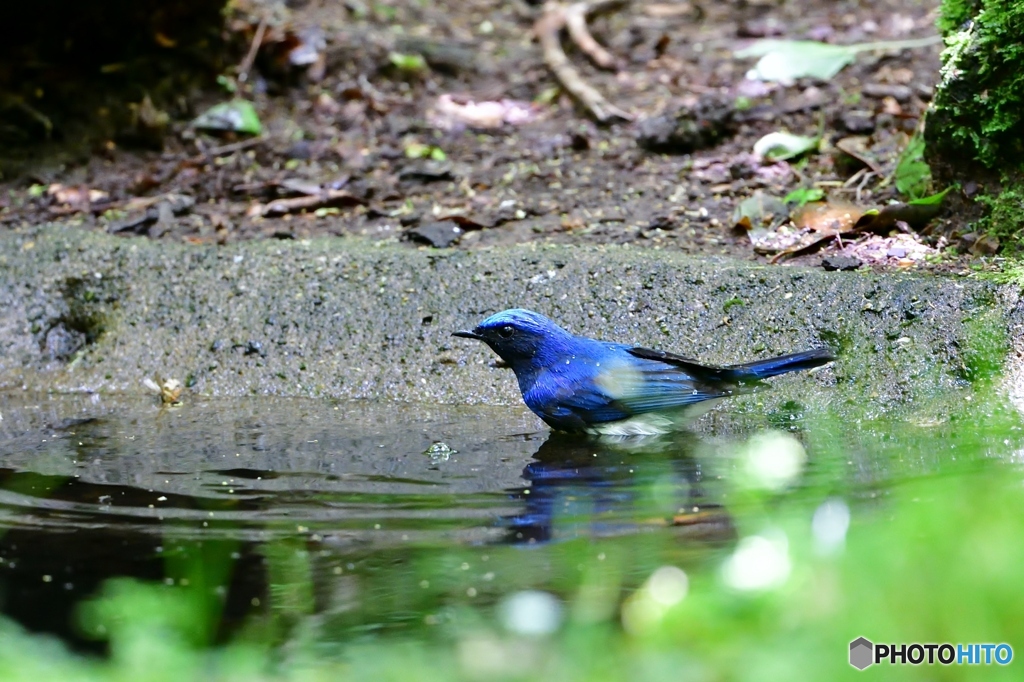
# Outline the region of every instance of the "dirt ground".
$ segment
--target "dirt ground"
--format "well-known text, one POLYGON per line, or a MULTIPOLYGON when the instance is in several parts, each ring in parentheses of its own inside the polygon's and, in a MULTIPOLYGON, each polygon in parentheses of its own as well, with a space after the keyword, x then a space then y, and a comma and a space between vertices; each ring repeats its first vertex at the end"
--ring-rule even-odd
MULTIPOLYGON (((827 83, 802 79, 786 86, 745 79, 756 60, 736 58, 732 52, 760 38, 812 39, 841 44, 933 36, 938 1, 901 0, 757 0, 626 3, 589 21, 593 34, 618 60, 614 69, 598 69, 563 35, 562 46, 582 78, 634 119, 598 123, 560 88, 545 61, 532 29, 543 8, 520 1, 430 0, 415 3, 312 0, 297 7, 244 5, 228 23, 244 45, 263 33, 255 61, 240 91, 255 102, 265 132, 258 138, 213 136, 193 130, 185 119, 173 122, 160 151, 130 150, 110 141, 82 163, 43 164, 0 187, 0 222, 10 227, 57 219, 133 237, 220 243, 256 238, 300 239, 328 235, 356 235, 465 249, 519 242, 625 243, 692 253, 765 260, 736 221, 737 205, 757 193, 781 199, 796 188, 820 188, 829 202, 881 207, 898 196, 890 177, 899 154, 919 124, 938 77, 940 47, 865 52, 827 83), (812 136, 823 130, 822 147, 800 160, 767 162, 752 153, 756 140, 777 130, 812 136), (669 149, 640 142, 669 123, 681 108, 696 120, 697 142, 669 149), (509 121, 496 128, 465 124, 444 114, 470 102, 493 102, 509 121), (837 141, 856 137, 874 159, 872 169, 835 148, 837 141), (288 58, 297 43, 315 52, 314 65, 292 66, 288 58), (411 68, 403 55, 423 54, 428 68, 411 68)), ((953 262, 935 250, 970 229, 940 217, 922 235, 898 232, 825 240, 822 248, 786 261, 818 265, 824 256, 846 254, 876 266, 932 267, 953 262)), ((210 90, 195 112, 231 96, 210 90)))

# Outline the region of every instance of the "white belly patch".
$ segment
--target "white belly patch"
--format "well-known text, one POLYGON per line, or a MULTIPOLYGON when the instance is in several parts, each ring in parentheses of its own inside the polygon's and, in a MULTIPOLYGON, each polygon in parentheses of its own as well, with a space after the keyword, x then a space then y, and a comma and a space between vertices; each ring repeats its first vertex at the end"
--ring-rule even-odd
POLYGON ((721 399, 711 399, 667 413, 645 413, 617 421, 594 425, 587 428, 587 432, 596 435, 618 437, 638 437, 662 435, 683 429, 688 424, 711 409, 721 399))
POLYGON ((656 414, 644 414, 617 421, 593 426, 588 428, 588 432, 599 435, 610 436, 649 436, 669 433, 678 429, 674 421, 664 416, 656 414))

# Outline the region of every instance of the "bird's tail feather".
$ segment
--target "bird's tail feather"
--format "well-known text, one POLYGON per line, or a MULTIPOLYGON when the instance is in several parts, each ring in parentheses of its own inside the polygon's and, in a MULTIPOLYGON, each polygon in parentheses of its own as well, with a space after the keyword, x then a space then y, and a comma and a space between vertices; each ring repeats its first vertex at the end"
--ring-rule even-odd
POLYGON ((823 365, 835 359, 829 350, 822 348, 727 367, 733 379, 739 381, 754 381, 768 378, 790 372, 809 369, 823 365))

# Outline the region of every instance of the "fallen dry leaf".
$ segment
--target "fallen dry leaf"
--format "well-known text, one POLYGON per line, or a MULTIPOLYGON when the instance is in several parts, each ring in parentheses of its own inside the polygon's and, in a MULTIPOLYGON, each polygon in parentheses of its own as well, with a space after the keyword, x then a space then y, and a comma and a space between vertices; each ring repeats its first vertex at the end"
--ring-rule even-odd
POLYGON ((531 103, 523 101, 503 99, 504 100, 476 102, 472 100, 458 102, 451 94, 444 94, 438 97, 430 117, 431 122, 435 127, 445 130, 450 130, 463 126, 471 128, 486 129, 500 128, 506 124, 513 125, 521 125, 538 119, 538 112, 531 103))
MULTIPOLYGON (((790 222, 773 229, 753 227, 748 229, 748 235, 756 252, 773 255, 771 263, 818 247, 827 240, 871 232, 883 234, 895 228, 905 231, 921 228, 940 211, 941 205, 940 201, 926 203, 898 203, 879 208, 866 209, 855 205, 838 202, 817 202, 809 203, 793 212, 790 217, 790 222)), ((738 220, 738 224, 746 228, 752 222, 748 219, 744 222, 738 220)))
POLYGON ((767 195, 762 192, 755 192, 752 196, 739 203, 733 213, 733 226, 750 231, 758 228, 766 229, 780 225, 789 217, 789 210, 786 204, 776 197, 767 195))
POLYGON ((903 108, 895 98, 891 96, 886 96, 882 102, 882 112, 886 114, 898 117, 903 116, 903 108))
POLYGON ((792 214, 790 222, 773 229, 753 229, 748 234, 756 251, 764 254, 775 253, 771 262, 814 248, 824 241, 851 232, 856 221, 864 211, 852 205, 812 202, 798 209, 792 214))
POLYGON ((279 216, 319 208, 364 205, 364 201, 344 190, 329 190, 315 195, 305 195, 287 199, 279 199, 271 202, 260 208, 258 215, 267 216, 279 216))
POLYGON ((939 253, 939 249, 923 244, 916 235, 906 234, 898 234, 887 237, 876 235, 867 235, 857 241, 848 243, 839 253, 848 256, 856 258, 868 265, 894 265, 898 267, 909 267, 914 266, 923 261, 928 256, 939 253))
POLYGON ((869 168, 879 176, 884 176, 885 173, 880 160, 870 147, 870 138, 867 136, 851 136, 840 139, 835 143, 835 147, 844 153, 860 162, 869 168))
POLYGON ((835 202, 813 202, 805 205, 793 213, 792 220, 795 225, 801 229, 832 235, 850 231, 865 211, 854 205, 835 202))
POLYGON ((645 6, 643 12, 649 16, 661 19, 671 18, 695 14, 697 11, 694 5, 688 2, 677 2, 675 3, 652 3, 645 6))
POLYGON ((87 207, 89 204, 107 200, 109 197, 108 193, 100 190, 91 189, 82 186, 70 187, 66 187, 59 183, 53 183, 47 189, 47 194, 57 203, 73 206, 80 206, 87 207))

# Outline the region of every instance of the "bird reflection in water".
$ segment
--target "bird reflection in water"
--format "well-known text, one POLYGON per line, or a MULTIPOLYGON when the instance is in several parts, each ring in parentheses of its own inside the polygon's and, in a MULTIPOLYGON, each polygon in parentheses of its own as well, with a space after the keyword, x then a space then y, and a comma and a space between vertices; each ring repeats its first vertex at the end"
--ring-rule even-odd
POLYGON ((513 544, 571 540, 580 537, 607 537, 670 528, 684 537, 707 542, 726 542, 735 539, 735 530, 726 508, 714 501, 715 482, 704 481, 696 452, 701 440, 691 432, 681 431, 654 438, 585 438, 578 435, 552 432, 542 444, 522 473, 527 485, 511 492, 525 506, 522 512, 505 519, 508 529, 506 541, 513 544))

